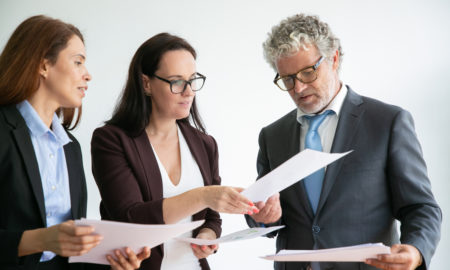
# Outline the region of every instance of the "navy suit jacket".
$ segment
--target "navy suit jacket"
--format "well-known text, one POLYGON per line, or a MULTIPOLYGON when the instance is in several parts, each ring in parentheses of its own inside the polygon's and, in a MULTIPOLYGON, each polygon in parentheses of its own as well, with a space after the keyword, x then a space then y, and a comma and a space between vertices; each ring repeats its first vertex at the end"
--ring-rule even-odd
MULTIPOLYGON (((369 98, 358 95, 349 88, 341 110, 331 152, 338 153, 353 150, 353 152, 327 167, 316 216, 312 212, 303 183, 299 182, 282 191, 280 197, 282 216, 278 223, 287 226, 279 231, 276 243, 277 251, 281 249, 318 249, 381 242, 389 246, 399 242, 415 246, 421 253, 424 260, 421 269, 427 268, 440 238, 441 211, 432 195, 430 183, 411 115, 403 109, 369 98), (401 223, 400 236, 397 230, 396 219, 401 223)), ((300 125, 296 119, 296 110, 294 110, 262 130, 259 137, 259 151, 257 161, 258 178, 263 176, 291 157, 299 152, 300 125)), ((339 269, 346 270, 375 269, 363 263, 347 263, 323 262, 320 269, 339 269)), ((309 263, 282 263, 275 263, 275 269, 304 269, 309 263)), ((247 221, 250 226, 259 226, 247 215, 247 221)))
MULTIPOLYGON (((42 253, 38 253, 27 256, 18 257, 18 247, 23 231, 46 227, 46 221, 44 197, 38 165, 28 128, 20 113, 14 105, 0 107, 0 240, 0 269, 36 269, 42 253)), ((87 193, 80 146, 74 137, 68 133, 72 141, 64 146, 64 150, 68 169, 72 216, 75 220, 86 216, 87 200, 87 193)), ((84 265, 78 264, 70 264, 70 269, 79 269, 84 265)))

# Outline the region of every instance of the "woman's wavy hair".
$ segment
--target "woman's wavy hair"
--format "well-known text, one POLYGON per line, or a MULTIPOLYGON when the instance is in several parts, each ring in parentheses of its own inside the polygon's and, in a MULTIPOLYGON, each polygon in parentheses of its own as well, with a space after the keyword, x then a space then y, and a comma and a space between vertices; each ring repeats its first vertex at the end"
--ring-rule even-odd
MULTIPOLYGON (((20 103, 34 95, 39 88, 40 78, 39 68, 43 60, 46 59, 52 64, 56 63, 59 53, 66 47, 70 38, 77 35, 84 42, 81 32, 73 25, 42 15, 38 15, 29 18, 22 22, 14 31, 3 50, 0 56, 0 105, 8 105, 20 103)), ((77 108, 58 108, 57 115, 63 119, 62 123, 65 128, 70 130, 76 127, 81 117, 82 107, 77 108)))

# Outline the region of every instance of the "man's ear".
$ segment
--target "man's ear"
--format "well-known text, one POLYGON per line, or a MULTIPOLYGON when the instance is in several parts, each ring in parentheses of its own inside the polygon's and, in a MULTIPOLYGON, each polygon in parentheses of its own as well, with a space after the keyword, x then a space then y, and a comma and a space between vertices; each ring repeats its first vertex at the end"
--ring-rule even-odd
POLYGON ((339 66, 340 60, 339 52, 340 51, 336 50, 334 55, 333 56, 333 70, 337 70, 339 66))
POLYGON ((144 74, 142 74, 142 83, 144 88, 145 94, 151 96, 151 93, 150 80, 148 76, 144 74))

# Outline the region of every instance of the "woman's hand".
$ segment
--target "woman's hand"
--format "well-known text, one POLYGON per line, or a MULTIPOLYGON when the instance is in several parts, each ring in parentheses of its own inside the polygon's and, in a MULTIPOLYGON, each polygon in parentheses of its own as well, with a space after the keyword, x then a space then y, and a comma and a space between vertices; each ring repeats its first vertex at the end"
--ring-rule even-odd
POLYGON ((112 258, 114 257, 110 255, 105 256, 111 265, 111 269, 116 270, 127 270, 138 269, 140 266, 142 261, 150 257, 151 251, 149 247, 144 247, 140 253, 136 255, 131 249, 127 247, 125 251, 127 258, 123 255, 121 251, 117 249, 114 252, 116 258, 112 258))
POLYGON ((210 208, 218 212, 236 214, 247 214, 251 215, 254 213, 258 213, 259 211, 250 200, 249 200, 241 194, 239 193, 243 191, 243 188, 213 185, 202 188, 202 198, 205 204, 210 208))
POLYGON ((51 227, 25 231, 22 235, 18 250, 18 255, 23 256, 46 251, 50 251, 64 257, 74 256, 78 256, 86 253, 99 244, 103 238, 99 235, 93 235, 94 228, 89 226, 76 226, 74 221, 70 220, 60 224, 52 226, 51 227))
MULTIPOLYGON (((195 256, 199 259, 206 258, 210 255, 216 252, 218 248, 218 245, 199 245, 191 244, 191 247, 193 251, 195 256)), ((201 239, 207 239, 211 240, 216 239, 216 235, 214 231, 208 228, 203 228, 197 236, 196 238, 201 239)))
POLYGON ((103 238, 103 236, 91 234, 94 232, 94 228, 90 226, 76 226, 74 220, 70 220, 60 224, 52 226, 47 229, 43 239, 44 245, 44 250, 53 252, 61 256, 67 257, 72 256, 78 256, 87 253, 94 247, 98 245, 103 238))

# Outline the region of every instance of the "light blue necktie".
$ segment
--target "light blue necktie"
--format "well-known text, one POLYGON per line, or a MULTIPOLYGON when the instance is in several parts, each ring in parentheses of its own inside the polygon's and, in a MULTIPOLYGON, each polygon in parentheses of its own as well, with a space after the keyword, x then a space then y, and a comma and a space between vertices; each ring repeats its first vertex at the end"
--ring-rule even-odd
MULTIPOLYGON (((324 120, 329 114, 334 112, 330 110, 326 110, 323 114, 311 116, 306 115, 302 116, 309 121, 309 127, 307 133, 305 137, 305 149, 310 149, 318 151, 322 151, 322 147, 321 140, 318 130, 319 127, 324 120)), ((303 182, 307 192, 308 198, 314 214, 316 213, 317 208, 319 201, 324 177, 325 173, 325 169, 321 167, 321 169, 312 174, 305 178, 303 182)))

